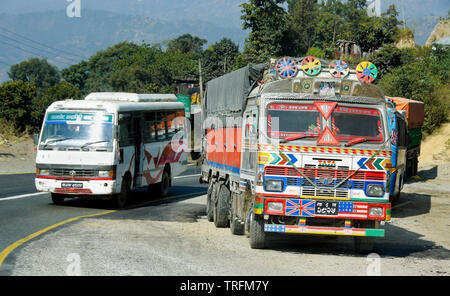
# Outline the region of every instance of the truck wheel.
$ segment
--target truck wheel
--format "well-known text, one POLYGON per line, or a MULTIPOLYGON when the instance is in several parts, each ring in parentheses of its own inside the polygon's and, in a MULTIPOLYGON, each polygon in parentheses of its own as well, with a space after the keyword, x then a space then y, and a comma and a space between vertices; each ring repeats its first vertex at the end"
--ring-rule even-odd
POLYGON ((124 208, 127 203, 130 193, 131 189, 130 188, 130 182, 128 178, 124 178, 122 182, 121 188, 121 192, 118 194, 113 195, 111 200, 114 207, 120 209, 124 208))
MULTIPOLYGON (((356 252, 360 254, 368 254, 372 252, 374 247, 375 239, 375 237, 354 237, 354 247, 356 252)), ((364 228, 375 228, 375 221, 360 221, 359 223, 359 227, 364 228)))
POLYGON ((237 195, 235 194, 231 194, 231 203, 230 224, 230 229, 232 234, 235 235, 243 235, 245 232, 245 224, 239 221, 239 220, 237 216, 237 195))
POLYGON ((229 208, 230 193, 229 189, 223 184, 221 184, 218 190, 217 202, 215 207, 214 210, 214 223, 217 228, 224 228, 228 226, 229 224, 229 216, 230 206, 229 208))
POLYGON ((60 194, 52 193, 51 192, 51 197, 53 204, 58 205, 62 205, 64 201, 64 196, 60 194))
POLYGON ((253 213, 251 213, 250 224, 250 245, 252 249, 262 249, 266 247, 266 235, 264 231, 264 220, 262 215, 256 215, 253 213))
POLYGON ((418 158, 416 155, 413 160, 413 176, 416 176, 418 172, 418 158))
POLYGON ((207 219, 209 222, 213 222, 214 221, 213 208, 213 201, 215 200, 214 196, 215 192, 215 184, 217 184, 213 181, 211 181, 208 188, 207 195, 206 209, 207 219))

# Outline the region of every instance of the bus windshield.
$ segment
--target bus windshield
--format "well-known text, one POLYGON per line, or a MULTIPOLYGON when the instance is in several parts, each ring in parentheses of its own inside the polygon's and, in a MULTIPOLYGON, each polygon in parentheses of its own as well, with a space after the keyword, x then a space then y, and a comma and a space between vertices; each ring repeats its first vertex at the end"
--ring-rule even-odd
POLYGON ((81 148, 100 148, 112 148, 113 144, 113 139, 114 115, 99 112, 95 113, 83 113, 69 112, 65 113, 61 112, 47 113, 40 142, 41 148, 47 148, 57 146, 61 146, 81 148))

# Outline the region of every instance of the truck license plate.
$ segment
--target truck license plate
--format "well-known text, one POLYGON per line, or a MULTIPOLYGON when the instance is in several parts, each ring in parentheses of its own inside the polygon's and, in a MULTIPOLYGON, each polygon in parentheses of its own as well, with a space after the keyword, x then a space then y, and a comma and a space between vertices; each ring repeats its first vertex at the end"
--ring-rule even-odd
POLYGON ((78 189, 83 188, 83 183, 63 183, 61 184, 62 188, 71 188, 78 189))
POLYGON ((316 201, 315 211, 316 215, 328 215, 333 216, 338 215, 338 202, 320 201, 316 201))

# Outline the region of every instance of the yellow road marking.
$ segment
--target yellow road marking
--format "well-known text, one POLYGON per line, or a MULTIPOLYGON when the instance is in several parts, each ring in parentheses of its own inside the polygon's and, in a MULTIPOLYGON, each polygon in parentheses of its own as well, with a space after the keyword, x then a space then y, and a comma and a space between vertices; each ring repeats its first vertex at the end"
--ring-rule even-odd
POLYGON ((50 226, 32 234, 16 242, 9 246, 4 250, 0 253, 0 269, 2 265, 7 256, 15 249, 23 244, 40 235, 58 227, 77 220, 84 218, 92 217, 109 214, 109 213, 118 212, 115 210, 111 210, 109 211, 103 212, 95 214, 81 216, 69 219, 56 224, 50 226))
POLYGON ((0 177, 2 175, 23 175, 34 174, 37 172, 23 172, 21 173, 0 173, 0 177))
MULTIPOLYGON (((0 253, 0 270, 4 261, 9 254, 18 247, 27 242, 49 231, 58 227, 81 219, 105 215, 112 213, 118 212, 118 210, 112 210, 94 214, 81 216, 72 218, 58 223, 50 226, 32 234, 12 244, 0 253)), ((179 198, 190 196, 202 193, 206 193, 206 191, 202 191, 200 192, 190 193, 181 195, 171 196, 164 198, 151 201, 128 207, 125 208, 125 210, 136 208, 142 206, 147 205, 158 202, 163 201, 179 198)))

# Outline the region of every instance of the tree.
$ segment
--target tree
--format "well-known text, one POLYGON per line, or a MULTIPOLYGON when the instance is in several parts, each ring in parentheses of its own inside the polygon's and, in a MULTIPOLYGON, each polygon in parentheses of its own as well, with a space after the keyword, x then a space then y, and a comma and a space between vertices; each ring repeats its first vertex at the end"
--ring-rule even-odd
POLYGON ((398 33, 398 25, 402 24, 397 19, 398 13, 394 5, 391 5, 388 10, 379 17, 363 17, 358 26, 354 27, 352 31, 354 39, 364 52, 369 52, 375 50, 386 44, 390 44, 394 42, 398 33))
POLYGON ((209 47, 207 50, 205 50, 202 56, 202 70, 205 83, 206 82, 212 79, 216 78, 229 72, 234 70, 236 63, 236 58, 239 54, 239 50, 238 45, 234 43, 231 39, 223 38, 222 40, 209 47))
POLYGON ((290 14, 288 19, 289 29, 289 41, 285 47, 290 54, 288 55, 293 55, 300 56, 305 54, 315 43, 317 39, 316 36, 316 29, 319 12, 317 0, 294 0, 289 1, 290 9, 290 14))
POLYGON ((78 89, 82 90, 86 87, 85 86, 86 81, 89 76, 89 69, 87 61, 83 61, 79 63, 62 70, 61 72, 62 80, 63 78, 66 82, 70 83, 78 88, 78 89))
POLYGON ((11 80, 16 81, 30 82, 34 84, 37 88, 45 88, 50 87, 58 83, 60 79, 60 75, 58 70, 56 67, 49 64, 46 59, 32 58, 27 61, 22 62, 18 64, 12 65, 8 74, 11 80))
POLYGON ((242 10, 243 30, 250 29, 249 37, 244 50, 245 61, 249 63, 255 63, 266 62, 270 57, 274 57, 282 55, 287 29, 287 14, 283 7, 279 6, 287 0, 250 0, 249 3, 245 3, 241 4, 242 10))
POLYGON ((0 87, 0 117, 6 120, 10 124, 14 126, 20 132, 32 129, 33 123, 30 114, 33 107, 33 98, 36 97, 37 89, 33 83, 18 80, 16 81, 10 81, 3 83, 0 87))
POLYGON ((41 93, 37 95, 32 98, 32 106, 31 110, 32 126, 35 130, 38 130, 42 123, 43 118, 46 110, 53 102, 66 100, 69 99, 75 99, 73 100, 81 99, 81 93, 79 89, 75 86, 65 81, 61 81, 61 82, 51 87, 46 89, 41 93))
POLYGON ((203 51, 203 47, 207 42, 207 40, 199 38, 200 37, 195 36, 195 37, 189 34, 184 34, 175 39, 169 41, 167 51, 179 51, 180 53, 184 53, 193 52, 199 54, 203 51))
POLYGON ((441 47, 434 50, 429 49, 424 52, 418 52, 413 60, 406 63, 399 67, 395 68, 390 72, 384 75, 382 79, 378 82, 378 86, 383 90, 386 95, 403 97, 421 101, 425 103, 425 117, 424 130, 429 133, 433 132, 441 123, 445 122, 448 114, 449 103, 449 81, 450 49, 441 47))

